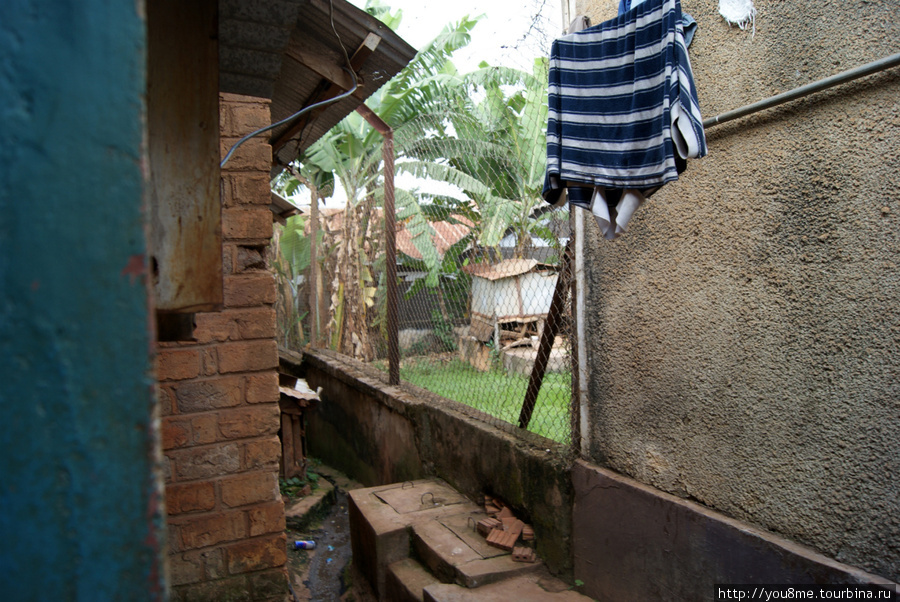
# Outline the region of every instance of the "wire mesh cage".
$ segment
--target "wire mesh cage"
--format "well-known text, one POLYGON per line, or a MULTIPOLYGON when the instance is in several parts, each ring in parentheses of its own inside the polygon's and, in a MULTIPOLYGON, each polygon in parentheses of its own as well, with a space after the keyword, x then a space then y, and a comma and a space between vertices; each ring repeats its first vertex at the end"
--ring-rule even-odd
POLYGON ((401 382, 473 409, 483 419, 497 425, 514 425, 565 445, 572 443, 572 322, 570 307, 569 209, 550 207, 541 197, 546 160, 547 58, 521 59, 516 67, 483 65, 471 73, 459 74, 439 51, 393 81, 372 101, 394 128, 388 137, 376 131, 359 115, 350 115, 285 173, 281 186, 307 186, 313 200, 309 211, 288 221, 277 245, 281 299, 280 321, 285 345, 330 348, 388 371, 391 363, 391 332, 395 333, 401 382), (348 197, 342 208, 322 209, 317 201, 330 195, 338 179, 348 197), (394 204, 395 236, 388 236, 390 217, 385 215, 386 198, 394 204), (389 286, 396 284, 396 296, 389 295, 389 286), (388 239, 395 238, 392 254, 388 239))

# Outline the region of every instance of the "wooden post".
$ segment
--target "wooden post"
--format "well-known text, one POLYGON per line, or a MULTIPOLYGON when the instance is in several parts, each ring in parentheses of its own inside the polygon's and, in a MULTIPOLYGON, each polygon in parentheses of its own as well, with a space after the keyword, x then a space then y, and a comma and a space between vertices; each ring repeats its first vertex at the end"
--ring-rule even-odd
POLYGON ((545 326, 542 335, 526 393, 520 413, 518 425, 521 428, 527 428, 530 422, 538 394, 540 390, 555 338, 559 330, 562 319, 562 313, 569 285, 573 250, 572 245, 572 238, 567 244, 563 258, 561 262, 559 274, 545 326))
POLYGON ((313 348, 319 348, 320 324, 319 278, 318 259, 318 247, 317 242, 319 221, 318 200, 318 189, 310 183, 311 196, 310 219, 310 264, 308 288, 309 296, 310 326, 310 340, 313 348))

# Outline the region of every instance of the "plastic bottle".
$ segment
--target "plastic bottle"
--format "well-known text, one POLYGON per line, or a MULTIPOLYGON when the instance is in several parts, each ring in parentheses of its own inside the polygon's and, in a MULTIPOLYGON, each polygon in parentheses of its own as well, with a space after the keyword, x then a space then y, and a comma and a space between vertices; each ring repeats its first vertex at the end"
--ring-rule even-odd
POLYGON ((307 540, 295 540, 293 545, 294 549, 301 549, 312 550, 316 548, 316 544, 315 541, 307 540))

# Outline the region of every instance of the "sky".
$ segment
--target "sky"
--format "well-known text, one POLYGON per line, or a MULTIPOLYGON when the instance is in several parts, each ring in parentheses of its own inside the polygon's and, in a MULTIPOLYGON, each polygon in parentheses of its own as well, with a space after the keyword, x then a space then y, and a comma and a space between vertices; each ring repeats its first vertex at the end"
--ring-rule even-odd
MULTIPOLYGON (((464 16, 485 15, 472 31, 472 40, 468 47, 454 55, 454 63, 463 74, 476 69, 480 61, 485 60, 493 65, 502 65, 529 70, 534 57, 548 55, 550 42, 561 33, 561 6, 558 0, 383 0, 383 4, 390 6, 394 10, 403 9, 403 19, 396 32, 412 46, 418 49, 431 40, 449 23, 458 21, 464 16)), ((348 0, 353 4, 361 8, 365 6, 365 0, 348 0)))

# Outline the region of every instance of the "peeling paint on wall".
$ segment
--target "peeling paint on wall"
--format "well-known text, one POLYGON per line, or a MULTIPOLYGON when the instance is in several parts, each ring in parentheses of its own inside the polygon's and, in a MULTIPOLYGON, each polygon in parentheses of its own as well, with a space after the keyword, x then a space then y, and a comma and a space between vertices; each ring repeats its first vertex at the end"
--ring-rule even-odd
POLYGON ((0 446, 4 451, 0 460, 0 589, 6 599, 157 600, 165 597, 161 567, 159 515, 154 440, 148 297, 138 265, 145 253, 142 158, 145 66, 144 25, 132 0, 59 2, 50 10, 37 1, 19 0, 0 6, 0 240, 0 446))

